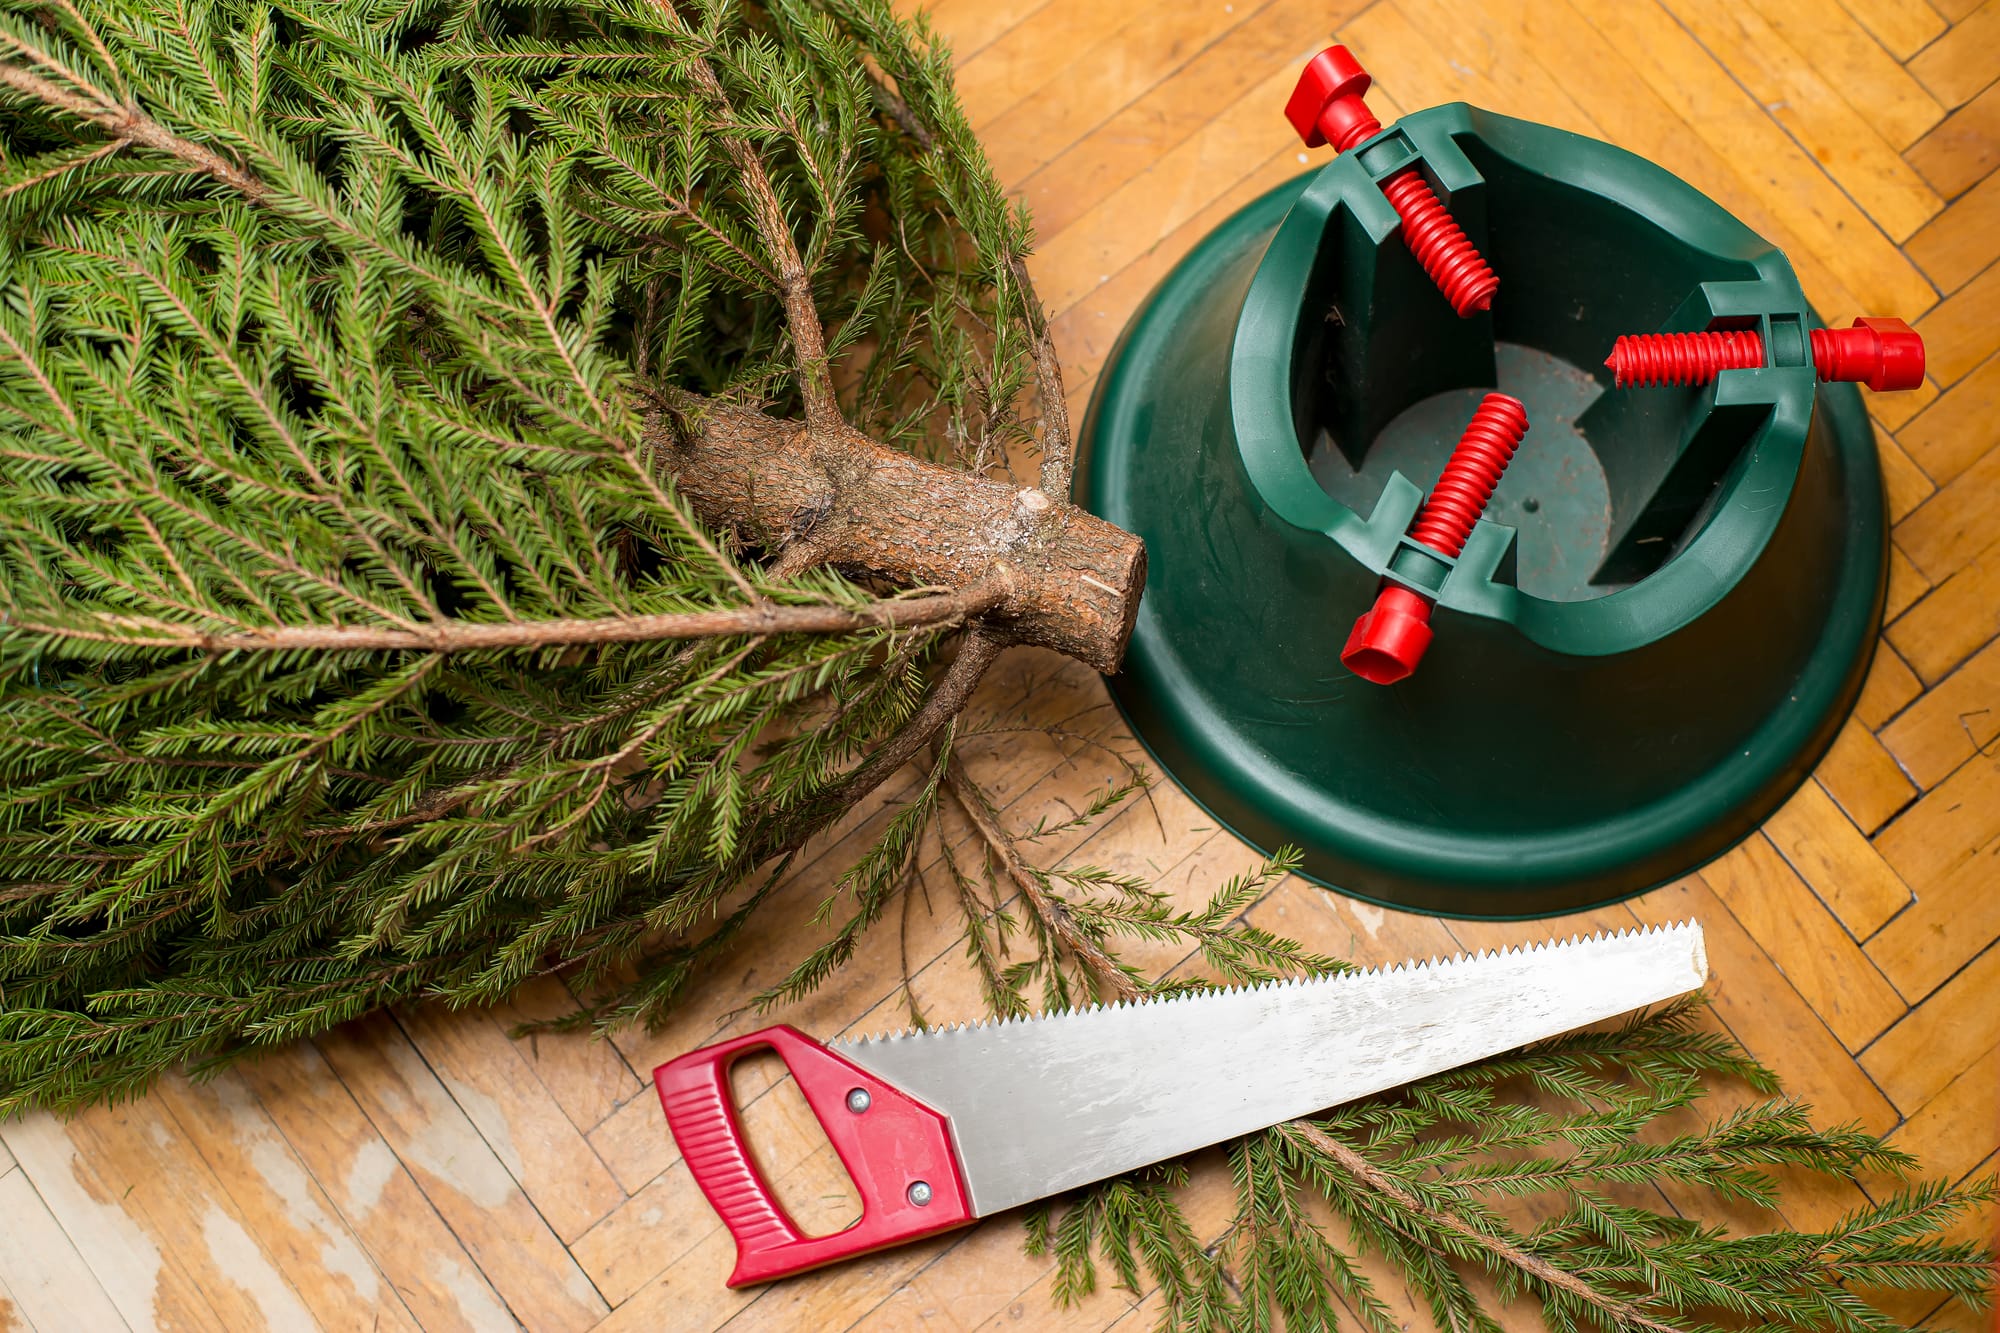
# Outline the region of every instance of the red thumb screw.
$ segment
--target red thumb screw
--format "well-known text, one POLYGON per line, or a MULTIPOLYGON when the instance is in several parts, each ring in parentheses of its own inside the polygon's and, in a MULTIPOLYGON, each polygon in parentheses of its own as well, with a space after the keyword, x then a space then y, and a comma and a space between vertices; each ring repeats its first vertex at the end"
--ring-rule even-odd
MULTIPOLYGON (((1401 218, 1404 241, 1461 318, 1489 308, 1499 279, 1445 208, 1414 163, 1383 183, 1383 191, 1401 218)), ((1309 149, 1329 142, 1342 153, 1380 132, 1381 125, 1362 100, 1372 80, 1345 47, 1335 44, 1309 62, 1284 112, 1309 149)))
POLYGON ((1891 317, 1858 317, 1847 330, 1815 329, 1809 333, 1816 373, 1824 380, 1862 382, 1875 392, 1911 390, 1920 386, 1926 373, 1925 349, 1922 337, 1903 320, 1891 317))
MULTIPOLYGON (((1409 537, 1446 557, 1457 557, 1529 427, 1524 405, 1512 396, 1492 392, 1483 399, 1410 530, 1409 537)), ((1351 671, 1374 684, 1391 684, 1412 674, 1432 639, 1429 621, 1433 603, 1419 593, 1386 581, 1371 608, 1357 619, 1342 653, 1342 663, 1351 671)))
MULTIPOLYGON (((1712 382, 1722 369, 1762 367, 1765 363, 1764 341, 1756 330, 1618 336, 1606 364, 1613 370, 1617 388, 1669 384, 1693 385, 1712 382)), ((1921 336, 1899 318, 1861 317, 1845 330, 1815 329, 1809 335, 1815 370, 1823 381, 1862 382, 1876 392, 1915 389, 1925 375, 1925 350, 1921 336)))

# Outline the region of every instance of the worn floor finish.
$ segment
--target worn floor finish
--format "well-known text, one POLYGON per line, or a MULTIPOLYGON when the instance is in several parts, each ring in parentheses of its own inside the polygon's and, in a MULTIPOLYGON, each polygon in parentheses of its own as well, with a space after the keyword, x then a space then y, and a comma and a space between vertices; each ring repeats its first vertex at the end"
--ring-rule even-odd
MULTIPOLYGON (((2000 1082, 2000 374, 2000 0, 1285 0, 1281 1, 940 0, 935 19, 959 52, 966 100, 1003 176, 1035 209, 1043 243, 1032 269, 1055 320, 1076 412, 1126 315, 1177 257, 1235 206, 1307 164, 1278 113, 1302 62, 1337 34, 1377 76, 1380 114, 1458 99, 1621 143, 1681 174, 1787 250, 1822 313, 1921 315, 1933 376, 1919 393, 1874 400, 1896 529, 1889 627, 1859 712, 1813 781, 1751 842, 1686 881, 1575 924, 1580 929, 1700 916, 1712 942, 1718 1018, 1829 1120, 1859 1120, 1953 1177, 1994 1168, 2000 1082)), ((511 1040, 510 1027, 574 1007, 558 983, 534 986, 505 1013, 381 1016, 195 1088, 176 1080, 134 1106, 0 1125, 0 1330, 403 1328, 664 1329, 1150 1328, 1151 1297, 1116 1290, 1058 1316, 1048 1304, 1049 1265, 1023 1255, 1017 1217, 765 1290, 726 1292, 730 1242, 690 1184, 642 1076, 657 1060, 760 1020, 731 1011, 805 949, 800 921, 852 846, 835 848, 785 892, 793 914, 739 951, 733 987, 702 993, 673 1031, 609 1046, 570 1039, 511 1040)), ((1002 734, 976 742, 975 763, 1017 829, 1071 807, 1113 771, 1109 750, 1131 751, 1092 677, 1031 656, 1000 672, 978 705, 987 720, 1067 718, 1064 750, 1002 734)), ((836 987, 778 1015, 822 1035, 898 1022, 905 961, 931 1018, 973 1016, 978 1004, 945 916, 919 900, 873 935, 836 987)), ((1171 788, 1049 851, 1143 872, 1192 899, 1253 859, 1171 788)), ((1363 962, 1545 935, 1549 925, 1469 926, 1386 912, 1287 883, 1254 908, 1255 920, 1363 962)), ((786 1097, 760 1096, 746 1113, 782 1192, 828 1178, 786 1097)), ((1797 1194, 1790 1220, 1823 1223, 1857 1200, 1851 1185, 1797 1194)), ((1227 1192, 1212 1164, 1197 1172, 1197 1219, 1219 1229, 1227 1192)))

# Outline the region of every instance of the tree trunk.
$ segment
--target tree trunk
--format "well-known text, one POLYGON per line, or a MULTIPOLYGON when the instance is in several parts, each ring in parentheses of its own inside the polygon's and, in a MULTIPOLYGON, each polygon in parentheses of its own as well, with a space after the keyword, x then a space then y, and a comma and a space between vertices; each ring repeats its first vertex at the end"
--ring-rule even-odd
POLYGON ((707 522, 736 530, 773 551, 804 542, 820 562, 911 586, 961 588, 998 574, 1010 587, 1006 597, 983 617, 1019 642, 1053 648, 1104 672, 1116 671, 1129 639, 1145 577, 1146 556, 1140 539, 1034 487, 1021 487, 921 461, 842 425, 814 436, 797 423, 714 400, 687 400, 685 410, 655 414, 648 439, 671 464, 678 488, 707 522))

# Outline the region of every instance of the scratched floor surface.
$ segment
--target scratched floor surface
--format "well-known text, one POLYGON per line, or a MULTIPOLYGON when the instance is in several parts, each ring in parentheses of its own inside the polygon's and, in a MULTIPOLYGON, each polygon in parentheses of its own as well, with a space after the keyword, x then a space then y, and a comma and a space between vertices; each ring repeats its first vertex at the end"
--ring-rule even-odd
MULTIPOLYGON (((1621 143, 1682 175, 1787 250, 1822 314, 1896 313, 1916 321, 1930 345, 1931 377, 1919 393, 1873 399, 1895 528, 1888 628, 1858 712, 1813 780, 1751 841, 1694 877, 1574 923, 1579 930, 1698 915, 1711 939, 1718 1018, 1828 1120, 1858 1120, 1952 1177, 1993 1169, 2000 1113, 2000 337, 2000 0, 1236 0, 940 0, 933 17, 958 52, 963 96, 1004 180, 1034 207, 1042 242, 1032 271, 1057 328, 1075 413, 1128 313, 1180 254, 1238 205, 1326 154, 1301 154, 1278 112, 1303 61, 1336 35, 1376 74, 1382 116, 1457 99, 1621 143)), ((797 924, 853 844, 795 874, 771 923, 668 1032, 607 1045, 567 1038, 511 1039, 513 1026, 575 1007, 560 982, 532 986, 504 1013, 381 1015, 197 1087, 175 1080, 134 1105, 0 1125, 0 1330, 231 1329, 923 1329, 1151 1327, 1151 1294, 1109 1290, 1060 1315, 1049 1306, 1050 1265, 1024 1255, 1016 1216, 758 1292, 725 1291, 731 1244, 688 1180, 642 1075, 661 1058, 763 1020, 734 1011, 803 951, 797 924)), ((1092 677, 1053 658, 1021 655, 981 692, 978 716, 1065 722, 1064 745, 993 743, 974 762, 1016 828, 1077 805, 1131 748, 1092 677)), ((931 1018, 977 1014, 952 922, 918 899, 873 935, 836 986, 777 1015, 821 1035, 899 1022, 904 974, 931 1018)), ((1192 899, 1254 859, 1169 786, 1052 851, 1146 874, 1192 899)), ((1386 912, 1287 882, 1254 907, 1254 920, 1361 962, 1541 937, 1550 924, 1477 926, 1386 912)), ((761 1066, 741 1089, 768 1173, 807 1210, 828 1179, 826 1153, 761 1066)), ((1796 1194, 1789 1220, 1821 1224, 1858 1200, 1847 1184, 1796 1194)), ((1227 1186, 1211 1165, 1197 1171, 1196 1221, 1223 1226, 1227 1186)), ((1938 1314, 1933 1327, 1971 1328, 1970 1316, 1938 1314)))

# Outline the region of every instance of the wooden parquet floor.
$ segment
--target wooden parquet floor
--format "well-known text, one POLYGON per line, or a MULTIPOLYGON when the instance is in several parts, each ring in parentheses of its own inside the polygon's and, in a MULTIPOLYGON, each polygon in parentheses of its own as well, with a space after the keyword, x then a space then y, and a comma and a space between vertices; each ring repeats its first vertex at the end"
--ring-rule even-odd
MULTIPOLYGON (((1682 175, 1785 249, 1828 319, 1883 312, 1914 320, 1929 340, 1931 377, 1918 393, 1872 399, 1895 524, 1890 621, 1860 708, 1814 779, 1751 841, 1684 882, 1576 921, 1483 927, 1393 913, 1287 882, 1253 908, 1254 919, 1361 962, 1694 915, 1706 924, 1716 976, 1716 1017, 1830 1121, 1860 1121, 1952 1178, 1995 1169, 2000 1095, 2000 430, 2000 0, 1159 0, 939 0, 933 18, 958 51, 965 99, 1003 177, 1034 208, 1042 239, 1033 274, 1054 316, 1076 413, 1133 306, 1196 239, 1245 200, 1325 156, 1300 152, 1278 112, 1303 61, 1336 35, 1377 75, 1381 116, 1457 99, 1621 143, 1682 175)), ((686 1177, 643 1075, 660 1059, 762 1020, 736 1011, 744 996, 804 950, 798 922, 852 844, 836 846, 783 891, 798 916, 745 943, 732 984, 703 993, 671 1031, 607 1045, 567 1038, 510 1039, 512 1025, 574 1007, 559 982, 531 986, 506 1012, 380 1016, 195 1087, 177 1079, 134 1105, 0 1124, 0 1329, 685 1329, 1149 1329, 1151 1296, 1111 1290, 1063 1313, 1049 1304, 1050 1265, 1023 1254, 1017 1217, 756 1292, 725 1291, 730 1241, 686 1177)), ((975 761, 1016 827, 1070 808, 1132 748, 1087 672, 1030 655, 999 673, 977 705, 983 719, 1067 719, 1062 747, 995 735, 975 761)), ((913 899, 902 923, 880 928, 836 986, 777 1015, 824 1036, 897 1022, 905 960, 931 1017, 973 1016, 978 1007, 946 914, 913 899)), ((1054 849, 1200 895, 1253 857, 1167 786, 1054 849)), ((828 1166, 766 1067, 752 1066, 741 1091, 770 1176, 810 1211, 828 1166)), ((1858 1200, 1855 1186, 1819 1185, 1792 1196, 1790 1220, 1822 1224, 1858 1200)), ((1216 1170, 1197 1170, 1196 1214, 1219 1227, 1228 1201, 1216 1170)), ((1935 1328, 1972 1328, 1963 1314, 1932 1316, 1935 1328)))

